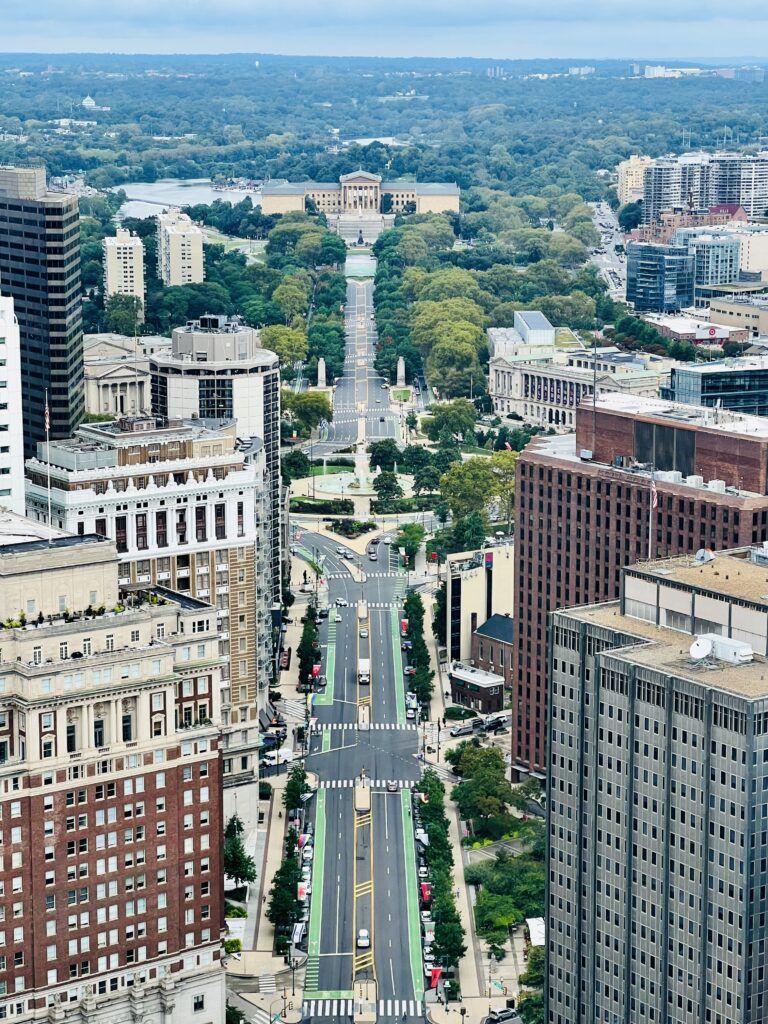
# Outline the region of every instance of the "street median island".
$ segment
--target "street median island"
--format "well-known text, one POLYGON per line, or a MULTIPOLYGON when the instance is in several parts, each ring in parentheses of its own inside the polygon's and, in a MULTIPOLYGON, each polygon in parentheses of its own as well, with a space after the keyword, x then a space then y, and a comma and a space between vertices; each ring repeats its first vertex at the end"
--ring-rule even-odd
POLYGON ((373 1024, 377 1019, 377 982, 371 978, 354 982, 353 1017, 355 1024, 373 1024))

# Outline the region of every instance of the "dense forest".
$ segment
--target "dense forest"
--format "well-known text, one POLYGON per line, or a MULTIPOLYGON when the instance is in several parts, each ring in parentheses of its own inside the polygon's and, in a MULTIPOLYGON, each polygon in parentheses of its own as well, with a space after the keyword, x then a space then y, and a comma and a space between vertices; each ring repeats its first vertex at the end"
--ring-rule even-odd
POLYGON ((85 171, 93 185, 106 186, 134 180, 221 175, 330 179, 359 165, 392 176, 416 174, 422 180, 455 180, 462 186, 498 187, 513 194, 536 193, 550 183, 592 200, 605 191, 605 181, 595 172, 612 169, 619 160, 636 150, 654 155, 682 148, 684 130, 689 146, 714 146, 727 130, 727 142, 758 145, 766 129, 765 114, 768 85, 719 79, 647 80, 627 77, 628 67, 617 62, 597 62, 595 75, 585 78, 565 75, 565 62, 495 62, 503 77, 488 77, 487 62, 474 60, 288 58, 261 55, 152 57, 7 55, 0 58, 0 163, 42 158, 53 173, 85 171), (397 144, 358 145, 352 140, 375 137, 397 140, 397 144), (91 95, 101 109, 87 110, 81 106, 84 96, 91 95), (84 124, 55 124, 64 117, 84 124), (558 77, 528 78, 534 72, 558 77))

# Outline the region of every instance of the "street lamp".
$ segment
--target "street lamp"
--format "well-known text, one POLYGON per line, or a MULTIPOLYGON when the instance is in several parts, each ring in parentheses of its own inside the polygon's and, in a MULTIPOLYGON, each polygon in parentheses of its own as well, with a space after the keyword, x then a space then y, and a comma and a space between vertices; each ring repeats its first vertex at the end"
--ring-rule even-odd
POLYGON ((291 960, 292 984, 292 996, 295 996, 295 972, 298 965, 298 960, 296 957, 292 957, 291 960))

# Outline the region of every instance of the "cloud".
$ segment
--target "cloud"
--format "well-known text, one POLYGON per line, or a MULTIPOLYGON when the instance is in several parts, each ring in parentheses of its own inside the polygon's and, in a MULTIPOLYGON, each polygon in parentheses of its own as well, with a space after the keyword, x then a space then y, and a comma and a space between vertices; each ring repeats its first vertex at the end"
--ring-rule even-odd
POLYGON ((725 9, 722 0, 546 0, 368 0, 213 0, 69 0, 65 6, 58 0, 38 0, 33 4, 15 4, 3 13, 0 49, 50 51, 59 49, 167 52, 266 51, 289 53, 494 55, 498 57, 581 55, 586 57, 644 53, 658 56, 708 53, 715 45, 721 54, 743 52, 745 27, 751 39, 760 38, 760 29, 768 20, 768 7, 763 0, 737 0, 725 9))

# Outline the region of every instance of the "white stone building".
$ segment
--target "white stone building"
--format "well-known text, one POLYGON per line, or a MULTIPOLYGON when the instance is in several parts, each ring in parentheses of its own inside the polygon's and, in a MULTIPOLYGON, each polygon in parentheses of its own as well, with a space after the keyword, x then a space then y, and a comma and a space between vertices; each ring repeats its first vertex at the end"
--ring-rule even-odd
POLYGON ((155 415, 172 418, 231 419, 236 420, 238 437, 258 437, 263 441, 270 486, 271 549, 273 574, 272 599, 279 601, 281 573, 280 385, 279 360, 275 353, 261 347, 258 331, 224 316, 208 315, 173 331, 171 350, 154 352, 149 360, 152 383, 152 408, 155 415))
POLYGON ((124 228, 118 228, 115 236, 105 237, 103 241, 104 285, 104 292, 106 299, 116 295, 134 296, 141 302, 139 322, 143 321, 145 304, 144 257, 144 247, 141 239, 124 228))
POLYGON ((192 222, 188 215, 181 213, 177 208, 157 215, 157 270, 158 276, 166 287, 200 283, 204 280, 203 242, 204 238, 202 230, 192 222))
POLYGON ((0 506, 18 514, 24 514, 24 462, 19 325, 14 312, 14 302, 12 298, 0 296, 0 506))
POLYGON ((258 774, 259 712, 265 708, 271 669, 271 582, 268 478, 263 447, 259 439, 236 440, 234 423, 208 428, 199 423, 177 421, 161 425, 152 418, 125 418, 116 422, 82 426, 71 439, 38 445, 38 456, 27 461, 27 516, 40 522, 47 521, 47 481, 50 468, 53 525, 75 535, 97 534, 115 541, 120 562, 119 583, 126 588, 160 585, 215 605, 222 668, 222 707, 225 786, 253 781, 258 774))

